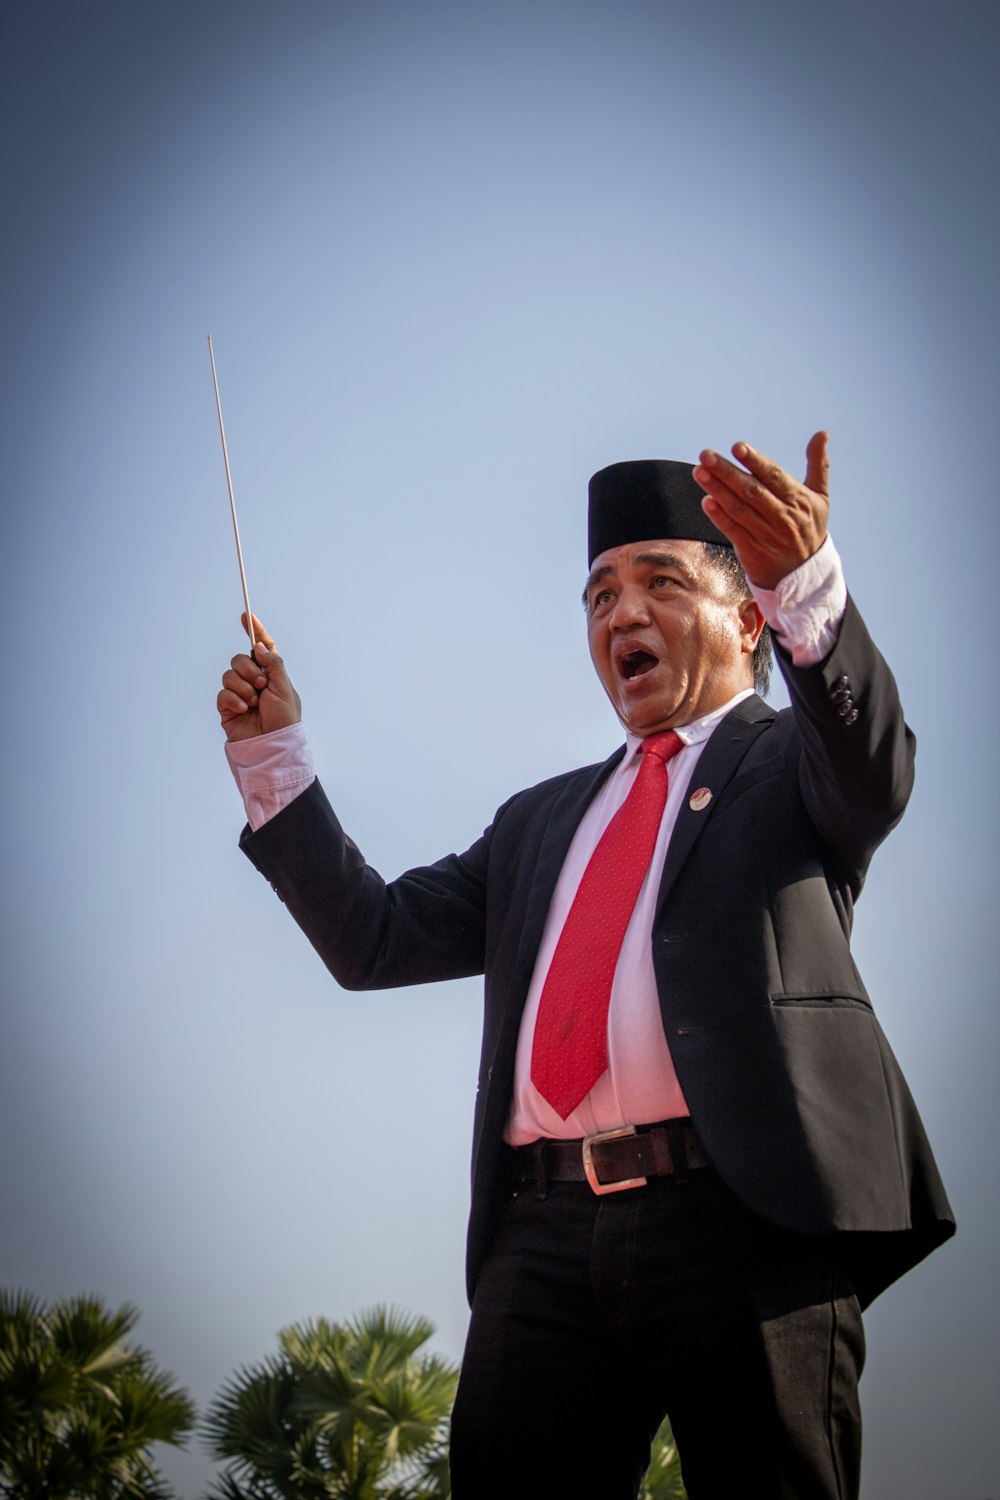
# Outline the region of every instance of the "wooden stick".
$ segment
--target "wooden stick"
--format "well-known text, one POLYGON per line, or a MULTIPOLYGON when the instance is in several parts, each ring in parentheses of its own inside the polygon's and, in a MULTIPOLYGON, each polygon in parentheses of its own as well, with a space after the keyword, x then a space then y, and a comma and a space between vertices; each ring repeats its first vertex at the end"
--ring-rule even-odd
POLYGON ((209 348, 218 418, 231 510, 247 623, 247 628, 250 639, 252 657, 256 641, 253 617, 250 604, 243 558, 227 449, 211 333, 207 337, 209 348))

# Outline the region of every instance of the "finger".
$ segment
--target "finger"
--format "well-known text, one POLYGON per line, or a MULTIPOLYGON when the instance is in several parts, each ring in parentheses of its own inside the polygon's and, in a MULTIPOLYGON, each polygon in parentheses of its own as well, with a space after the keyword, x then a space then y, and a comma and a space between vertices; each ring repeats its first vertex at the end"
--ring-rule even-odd
POLYGON ((829 461, 828 452, 829 434, 825 431, 817 431, 808 442, 806 453, 807 463, 805 482, 807 487, 829 499, 829 461))
MULTIPOLYGON (((232 694, 239 697, 244 703, 250 706, 255 706, 258 700, 258 690, 254 682, 247 680, 234 670, 230 669, 223 674, 222 681, 223 689, 232 694)), ((258 673, 258 681, 263 675, 258 673)))
POLYGON ((734 455, 771 494, 785 500, 792 499, 801 488, 801 482, 782 468, 777 462, 760 453, 745 442, 741 441, 734 444, 731 451, 734 455))
POLYGON ((260 691, 267 683, 267 678, 259 663, 244 652, 232 657, 230 670, 246 682, 254 684, 260 691))
POLYGON ((258 641, 254 651, 259 661, 255 669, 259 675, 256 680, 261 689, 265 687, 278 698, 291 702, 296 699, 295 691, 288 676, 283 659, 279 654, 258 641))
POLYGON ((729 515, 751 528, 754 524, 753 517, 767 526, 784 509, 783 502, 751 475, 734 465, 712 450, 705 450, 701 456, 701 461, 693 470, 694 477, 699 484, 729 515))
POLYGON ((701 487, 719 501, 739 502, 740 498, 735 488, 728 481, 730 471, 734 479, 744 471, 737 470, 719 455, 709 450, 705 450, 700 457, 700 461, 693 469, 693 476, 701 487))
MULTIPOLYGON (((755 533, 729 513, 720 503, 708 494, 702 502, 702 509, 716 528, 739 550, 740 546, 755 545, 759 540, 755 533)), ((755 513, 747 511, 746 516, 751 517, 755 513)))
MULTIPOLYGON (((275 650, 275 643, 258 618, 254 613, 252 617, 254 631, 253 640, 262 643, 270 652, 275 650)), ((247 615, 245 611, 241 614, 241 622, 248 635, 251 635, 247 622, 247 615)))
POLYGON ((234 691, 227 689, 222 689, 217 696, 217 709, 224 724, 228 720, 248 712, 250 705, 234 691))

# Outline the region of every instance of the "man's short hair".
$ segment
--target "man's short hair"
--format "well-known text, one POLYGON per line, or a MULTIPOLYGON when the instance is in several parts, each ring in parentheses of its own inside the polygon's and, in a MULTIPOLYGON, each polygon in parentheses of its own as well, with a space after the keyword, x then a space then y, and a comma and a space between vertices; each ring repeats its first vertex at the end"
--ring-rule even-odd
MULTIPOLYGON (((737 601, 753 597, 743 567, 731 546, 704 541, 703 545, 706 555, 728 581, 732 598, 737 601)), ((752 661, 754 687, 762 697, 767 693, 773 661, 773 644, 769 626, 765 622, 753 654, 752 661)))

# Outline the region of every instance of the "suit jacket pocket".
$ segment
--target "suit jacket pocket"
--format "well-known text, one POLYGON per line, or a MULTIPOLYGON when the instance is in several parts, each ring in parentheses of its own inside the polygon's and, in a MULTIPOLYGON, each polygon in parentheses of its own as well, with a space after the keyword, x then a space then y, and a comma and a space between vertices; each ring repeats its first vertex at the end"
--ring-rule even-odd
POLYGON ((867 997, 858 993, 848 994, 841 992, 808 991, 781 993, 770 996, 771 1007, 818 1008, 828 1009, 835 1008, 859 1009, 871 1013, 872 1007, 867 997))

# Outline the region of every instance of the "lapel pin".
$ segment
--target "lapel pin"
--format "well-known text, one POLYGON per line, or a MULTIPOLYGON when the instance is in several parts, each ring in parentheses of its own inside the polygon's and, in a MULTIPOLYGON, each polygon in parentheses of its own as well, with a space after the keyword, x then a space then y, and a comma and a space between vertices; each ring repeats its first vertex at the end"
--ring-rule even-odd
POLYGON ((699 812, 705 809, 711 801, 713 794, 711 790, 705 786, 696 790, 689 799, 689 806, 692 811, 699 812))

